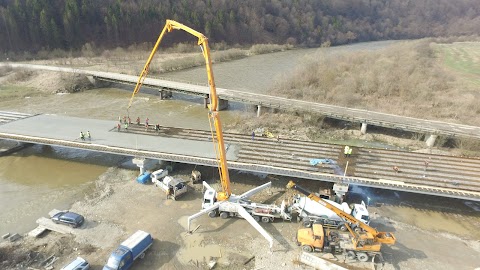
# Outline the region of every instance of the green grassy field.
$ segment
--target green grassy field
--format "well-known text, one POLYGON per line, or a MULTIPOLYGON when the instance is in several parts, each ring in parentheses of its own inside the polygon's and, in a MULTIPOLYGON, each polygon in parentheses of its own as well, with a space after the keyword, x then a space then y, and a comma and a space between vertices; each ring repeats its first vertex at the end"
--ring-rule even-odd
POLYGON ((439 44, 435 45, 445 65, 449 68, 455 70, 460 77, 464 77, 466 80, 471 82, 477 85, 480 85, 480 42, 456 42, 451 44, 439 44))
POLYGON ((21 97, 23 98, 29 96, 39 95, 38 91, 37 91, 33 88, 23 86, 9 85, 0 85, 0 97, 4 99, 11 98, 16 98, 21 97))

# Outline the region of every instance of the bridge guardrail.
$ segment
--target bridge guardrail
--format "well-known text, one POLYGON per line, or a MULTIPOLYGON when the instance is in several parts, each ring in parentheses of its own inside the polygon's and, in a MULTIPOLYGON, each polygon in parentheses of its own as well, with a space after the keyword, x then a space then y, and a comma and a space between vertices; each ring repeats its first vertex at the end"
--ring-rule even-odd
MULTIPOLYGON (((397 181, 372 179, 356 177, 344 176, 310 172, 276 167, 265 165, 249 164, 230 161, 228 163, 230 169, 234 169, 254 172, 271 173, 279 175, 332 182, 337 183, 353 184, 370 187, 396 190, 449 197, 469 200, 480 201, 480 192, 468 191, 464 190, 420 185, 397 181)), ((110 146, 81 142, 49 139, 29 136, 0 133, 0 138, 38 144, 53 145, 57 145, 72 148, 92 150, 108 153, 142 157, 154 159, 166 160, 191 164, 198 164, 208 166, 217 166, 215 158, 207 158, 191 156, 184 156, 175 154, 154 152, 145 150, 136 150, 119 147, 110 146)))

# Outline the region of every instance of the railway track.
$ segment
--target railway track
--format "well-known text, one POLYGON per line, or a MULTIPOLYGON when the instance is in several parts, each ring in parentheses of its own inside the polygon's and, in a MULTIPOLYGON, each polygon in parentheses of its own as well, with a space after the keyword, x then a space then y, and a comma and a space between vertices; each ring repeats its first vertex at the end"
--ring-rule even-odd
MULTIPOLYGON (((403 186, 407 190, 422 190, 426 187, 431 187, 433 193, 442 190, 449 194, 468 192, 478 193, 480 189, 480 159, 429 154, 401 151, 354 147, 352 157, 348 158, 349 165, 346 176, 354 178, 358 185, 369 181, 363 179, 370 179, 381 180, 376 185, 384 185, 392 189, 403 186), (399 173, 393 170, 394 165, 399 168, 399 173)), ((335 178, 343 175, 347 160, 342 154, 343 146, 287 139, 283 139, 256 137, 253 141, 250 135, 230 133, 224 133, 225 145, 233 144, 240 145, 240 149, 237 154, 238 159, 234 162, 264 166, 277 167, 292 170, 330 175, 335 178), (335 162, 316 166, 310 165, 310 159, 330 159, 335 162)), ((144 127, 132 125, 128 132, 132 132, 155 136, 164 136, 182 139, 205 141, 212 141, 212 135, 210 131, 163 127, 156 131, 150 127, 146 132, 144 127)), ((329 178, 323 175, 318 178, 329 178)))
POLYGON ((0 124, 4 124, 9 122, 14 121, 25 118, 35 116, 31 114, 13 112, 5 111, 0 111, 0 124))
MULTIPOLYGON (((287 139, 256 137, 253 141, 249 134, 224 133, 224 138, 231 157, 227 163, 230 169, 338 183, 345 183, 387 189, 480 201, 480 179, 479 175, 480 159, 434 155, 377 149, 355 148, 352 157, 345 159, 343 155, 343 146, 287 139), (310 162, 313 158, 329 162, 312 166, 310 162), (399 174, 392 170, 393 165, 400 168, 399 174), (425 171, 424 160, 429 160, 429 165, 425 171), (348 160, 349 166, 345 176, 344 171, 348 160)), ((132 136, 108 135, 109 130, 93 134, 104 134, 102 138, 90 141, 82 141, 67 134, 77 134, 76 128, 80 125, 87 126, 104 126, 106 121, 76 119, 65 117, 40 115, 27 118, 31 115, 24 115, 3 125, 0 124, 0 138, 29 143, 59 146, 108 153, 208 166, 217 166, 216 160, 211 156, 214 152, 213 145, 209 155, 199 154, 189 150, 177 152, 175 146, 160 148, 154 146, 156 140, 149 139, 154 147, 132 148, 128 141, 132 136), (57 121, 63 130, 61 135, 57 135, 48 125, 57 121), (113 143, 109 143, 110 137, 114 137, 113 143), (31 129, 36 125, 40 127, 31 129)), ((129 126, 128 133, 149 136, 182 139, 186 141, 200 141, 208 147, 213 139, 210 131, 168 127, 162 127, 156 132, 151 125, 146 131, 144 126, 134 124, 129 126)), ((117 132, 116 128, 112 128, 110 132, 117 132)), ((120 133, 127 132, 121 128, 120 133)), ((194 143, 189 147, 195 147, 194 143)))

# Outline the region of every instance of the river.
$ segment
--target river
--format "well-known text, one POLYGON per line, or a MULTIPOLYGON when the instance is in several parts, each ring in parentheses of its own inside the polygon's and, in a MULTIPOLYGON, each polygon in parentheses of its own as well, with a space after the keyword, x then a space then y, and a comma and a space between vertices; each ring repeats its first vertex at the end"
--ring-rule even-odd
MULTIPOLYGON (((35 145, 8 156, 0 157, 0 235, 7 233, 24 233, 36 227, 35 220, 42 216, 46 216, 52 208, 65 209, 74 202, 83 198, 93 187, 94 181, 109 167, 117 165, 124 157, 119 156, 55 147, 35 145)), ((125 115, 125 108, 130 95, 123 90, 112 88, 108 89, 95 89, 78 94, 62 95, 42 95, 12 100, 0 100, 0 110, 33 113, 48 113, 90 118, 107 119, 116 119, 121 115, 125 115)), ((240 60, 215 64, 213 66, 217 87, 264 93, 272 86, 275 80, 294 70, 296 66, 309 57, 313 57, 318 49, 299 49, 275 53, 248 57, 240 60)), ((169 126, 177 126, 208 130, 207 112, 203 109, 202 99, 180 95, 178 99, 163 101, 148 95, 139 95, 130 111, 130 115, 138 116, 144 119, 149 116, 151 123, 169 126)), ((206 77, 204 66, 191 69, 169 73, 162 76, 170 79, 198 83, 206 83, 206 77)), ((333 53, 344 50, 366 50, 382 48, 392 43, 390 40, 382 42, 366 43, 330 48, 326 50, 333 53)), ((246 109, 245 105, 237 104, 234 111, 221 111, 221 117, 224 122, 234 120, 238 113, 250 113, 254 118, 254 112, 246 109)))

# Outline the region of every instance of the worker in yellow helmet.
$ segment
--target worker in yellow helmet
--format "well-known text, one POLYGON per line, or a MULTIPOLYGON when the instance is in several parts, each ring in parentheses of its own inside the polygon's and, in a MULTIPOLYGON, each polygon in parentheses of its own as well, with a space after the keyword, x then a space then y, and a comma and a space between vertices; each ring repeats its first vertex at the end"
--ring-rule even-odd
POLYGON ((350 147, 349 146, 345 146, 344 151, 344 157, 347 157, 349 153, 350 147))

